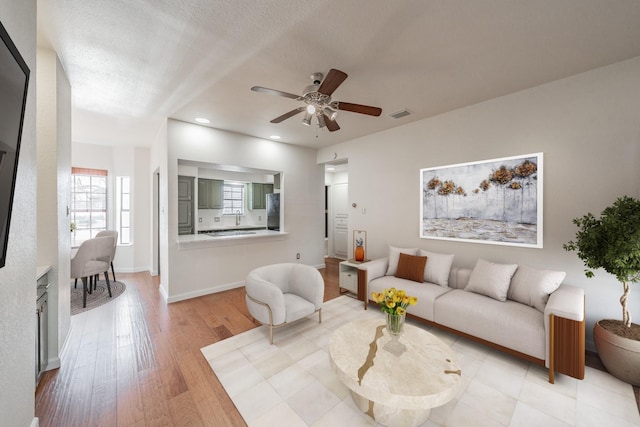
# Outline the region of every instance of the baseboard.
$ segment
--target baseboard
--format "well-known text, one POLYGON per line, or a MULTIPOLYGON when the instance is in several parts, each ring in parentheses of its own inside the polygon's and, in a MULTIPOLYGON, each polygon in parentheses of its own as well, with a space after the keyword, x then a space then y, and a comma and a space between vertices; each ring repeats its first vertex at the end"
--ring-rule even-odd
POLYGON ((115 269, 115 273, 135 273, 151 271, 151 268, 148 266, 144 267, 140 267, 124 268, 117 268, 115 269))
POLYGON ((48 359, 47 364, 46 371, 52 370, 60 368, 61 364, 61 361, 59 357, 54 357, 56 358, 52 358, 48 359))
POLYGON ((220 285, 185 293, 172 296, 167 298, 167 302, 171 303, 198 297, 237 288, 244 286, 245 282, 241 281, 237 282, 220 285))
POLYGON ((167 304, 168 301, 168 295, 164 286, 163 286, 161 282, 159 286, 159 291, 162 297, 167 304))

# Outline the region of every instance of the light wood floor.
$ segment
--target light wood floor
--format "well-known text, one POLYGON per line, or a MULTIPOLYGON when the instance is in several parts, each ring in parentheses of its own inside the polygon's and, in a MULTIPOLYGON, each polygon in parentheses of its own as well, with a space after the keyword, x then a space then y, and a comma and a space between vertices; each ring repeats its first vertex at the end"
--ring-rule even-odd
MULTIPOLYGON (((72 328, 66 348, 61 358, 61 368, 45 373, 36 391, 36 414, 42 427, 131 426, 242 426, 246 425, 201 353, 200 348, 255 327, 244 301, 244 288, 237 289, 166 305, 158 290, 160 279, 145 273, 115 275, 128 286, 126 292, 111 303, 72 318, 72 328)), ((338 281, 338 260, 328 258, 325 269, 320 270, 325 280, 325 301, 339 296, 338 281)))
MULTIPOLYGON (((117 279, 127 284, 127 291, 111 303, 72 318, 72 328, 65 351, 61 357, 61 368, 45 373, 36 391, 36 414, 42 427, 133 426, 245 426, 245 423, 200 352, 200 348, 255 327, 244 302, 244 288, 237 289, 166 305, 159 292, 159 279, 146 273, 117 274, 117 279)), ((338 281, 338 260, 328 258, 325 269, 320 270, 325 280, 325 301, 339 296, 338 281)), ((591 354, 586 358, 589 366, 601 368, 597 355, 591 354)))

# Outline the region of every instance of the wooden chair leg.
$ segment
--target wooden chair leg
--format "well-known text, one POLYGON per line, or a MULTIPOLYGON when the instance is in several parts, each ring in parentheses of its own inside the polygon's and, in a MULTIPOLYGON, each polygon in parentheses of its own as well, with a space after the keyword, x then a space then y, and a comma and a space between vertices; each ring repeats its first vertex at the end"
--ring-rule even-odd
POLYGON ((91 294, 92 294, 93 290, 93 276, 89 276, 88 279, 88 293, 91 294))
POLYGON ((112 291, 111 293, 110 283, 108 275, 108 270, 104 272, 106 282, 108 290, 109 296, 110 297, 112 297, 112 291))
POLYGON ((78 279, 76 277, 74 280, 74 289, 78 288, 77 287, 77 283, 78 279))
POLYGON ((87 278, 85 277, 81 278, 81 279, 83 283, 83 308, 87 307, 86 306, 87 290, 87 278))
POLYGON ((113 278, 114 283, 116 280, 114 268, 112 261, 111 263, 111 267, 113 278))
POLYGON ((97 288, 97 283, 99 280, 99 274, 96 274, 94 278, 94 282, 93 289, 96 290, 97 288))

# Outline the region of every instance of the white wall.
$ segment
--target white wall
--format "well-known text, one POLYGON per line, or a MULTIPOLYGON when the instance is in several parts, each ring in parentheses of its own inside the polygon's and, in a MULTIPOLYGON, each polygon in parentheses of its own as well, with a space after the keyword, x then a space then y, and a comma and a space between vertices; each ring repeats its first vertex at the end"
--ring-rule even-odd
POLYGON ((324 177, 323 166, 316 164, 316 150, 256 138, 173 120, 168 120, 168 227, 167 244, 169 255, 167 271, 163 263, 161 274, 169 302, 242 285, 248 272, 258 266, 280 262, 298 262, 318 266, 324 264, 324 177), (177 188, 178 160, 198 161, 276 171, 283 171, 282 180, 283 199, 281 206, 284 211, 284 227, 289 236, 281 240, 253 243, 246 241, 243 245, 184 250, 179 250, 177 243, 177 188), (301 253, 301 259, 296 261, 295 253, 301 253))
MULTIPOLYGON (((318 162, 328 162, 335 158, 348 158, 350 203, 357 202, 359 207, 351 211, 349 228, 367 230, 367 250, 372 258, 385 256, 388 246, 418 247, 456 254, 455 265, 473 267, 477 258, 481 257, 497 262, 515 262, 543 268, 567 271, 565 283, 585 288, 586 294, 588 347, 593 350, 592 329, 594 322, 603 317, 620 318, 621 310, 618 300, 623 290, 613 277, 599 270, 594 279, 585 278, 583 265, 575 254, 564 251, 562 245, 576 235, 572 219, 588 212, 598 213, 621 195, 640 196, 640 119, 640 57, 479 104, 363 138, 319 150, 318 162), (419 169, 524 154, 544 152, 544 249, 419 239, 419 211, 421 192, 419 178, 419 169)), ((629 303, 632 314, 640 318, 640 289, 633 289, 629 303)))
POLYGON ((48 292, 49 344, 49 358, 47 370, 58 368, 60 364, 59 356, 70 328, 70 289, 69 285, 70 267, 70 220, 67 208, 70 206, 71 116, 71 87, 56 53, 48 49, 39 48, 37 52, 38 69, 37 74, 37 166, 38 173, 37 190, 38 199, 37 210, 37 262, 39 266, 46 265, 52 266, 48 276, 50 286, 48 292))
POLYGON ((24 427, 32 424, 34 417, 35 316, 36 282, 36 146, 36 0, 0 0, 0 19, 31 71, 21 146, 19 156, 19 162, 5 267, 0 270, 0 374, 0 418, 2 425, 24 427))
POLYGON ((152 186, 152 176, 150 168, 150 149, 143 147, 126 147, 89 144, 74 141, 72 147, 72 166, 76 167, 108 170, 108 208, 109 216, 108 228, 116 229, 116 201, 115 197, 116 177, 121 176, 127 176, 131 177, 133 205, 134 210, 132 220, 133 228, 132 245, 118 245, 114 262, 115 272, 135 272, 151 270, 151 236, 152 230, 148 225, 152 210, 152 198, 150 193, 152 186))

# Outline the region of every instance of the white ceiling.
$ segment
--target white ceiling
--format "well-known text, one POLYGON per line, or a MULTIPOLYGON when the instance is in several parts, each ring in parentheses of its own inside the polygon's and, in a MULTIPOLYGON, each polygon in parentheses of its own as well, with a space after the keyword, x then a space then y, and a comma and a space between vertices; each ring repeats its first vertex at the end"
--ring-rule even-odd
POLYGON ((640 0, 313 0, 227 0, 38 0, 39 45, 56 50, 67 73, 73 89, 73 139, 80 142, 149 145, 163 118, 169 117, 191 122, 197 115, 211 119, 210 126, 264 138, 278 134, 283 142, 319 147, 346 141, 640 55, 640 0), (337 121, 342 129, 336 132, 304 126, 301 114, 276 125, 268 121, 303 104, 294 100, 250 91, 251 86, 258 85, 297 94, 310 83, 309 74, 318 71, 325 73, 333 67, 350 75, 334 93, 332 99, 381 107, 383 115, 375 117, 340 111, 337 121), (406 108, 413 114, 394 120, 388 114, 406 108))

